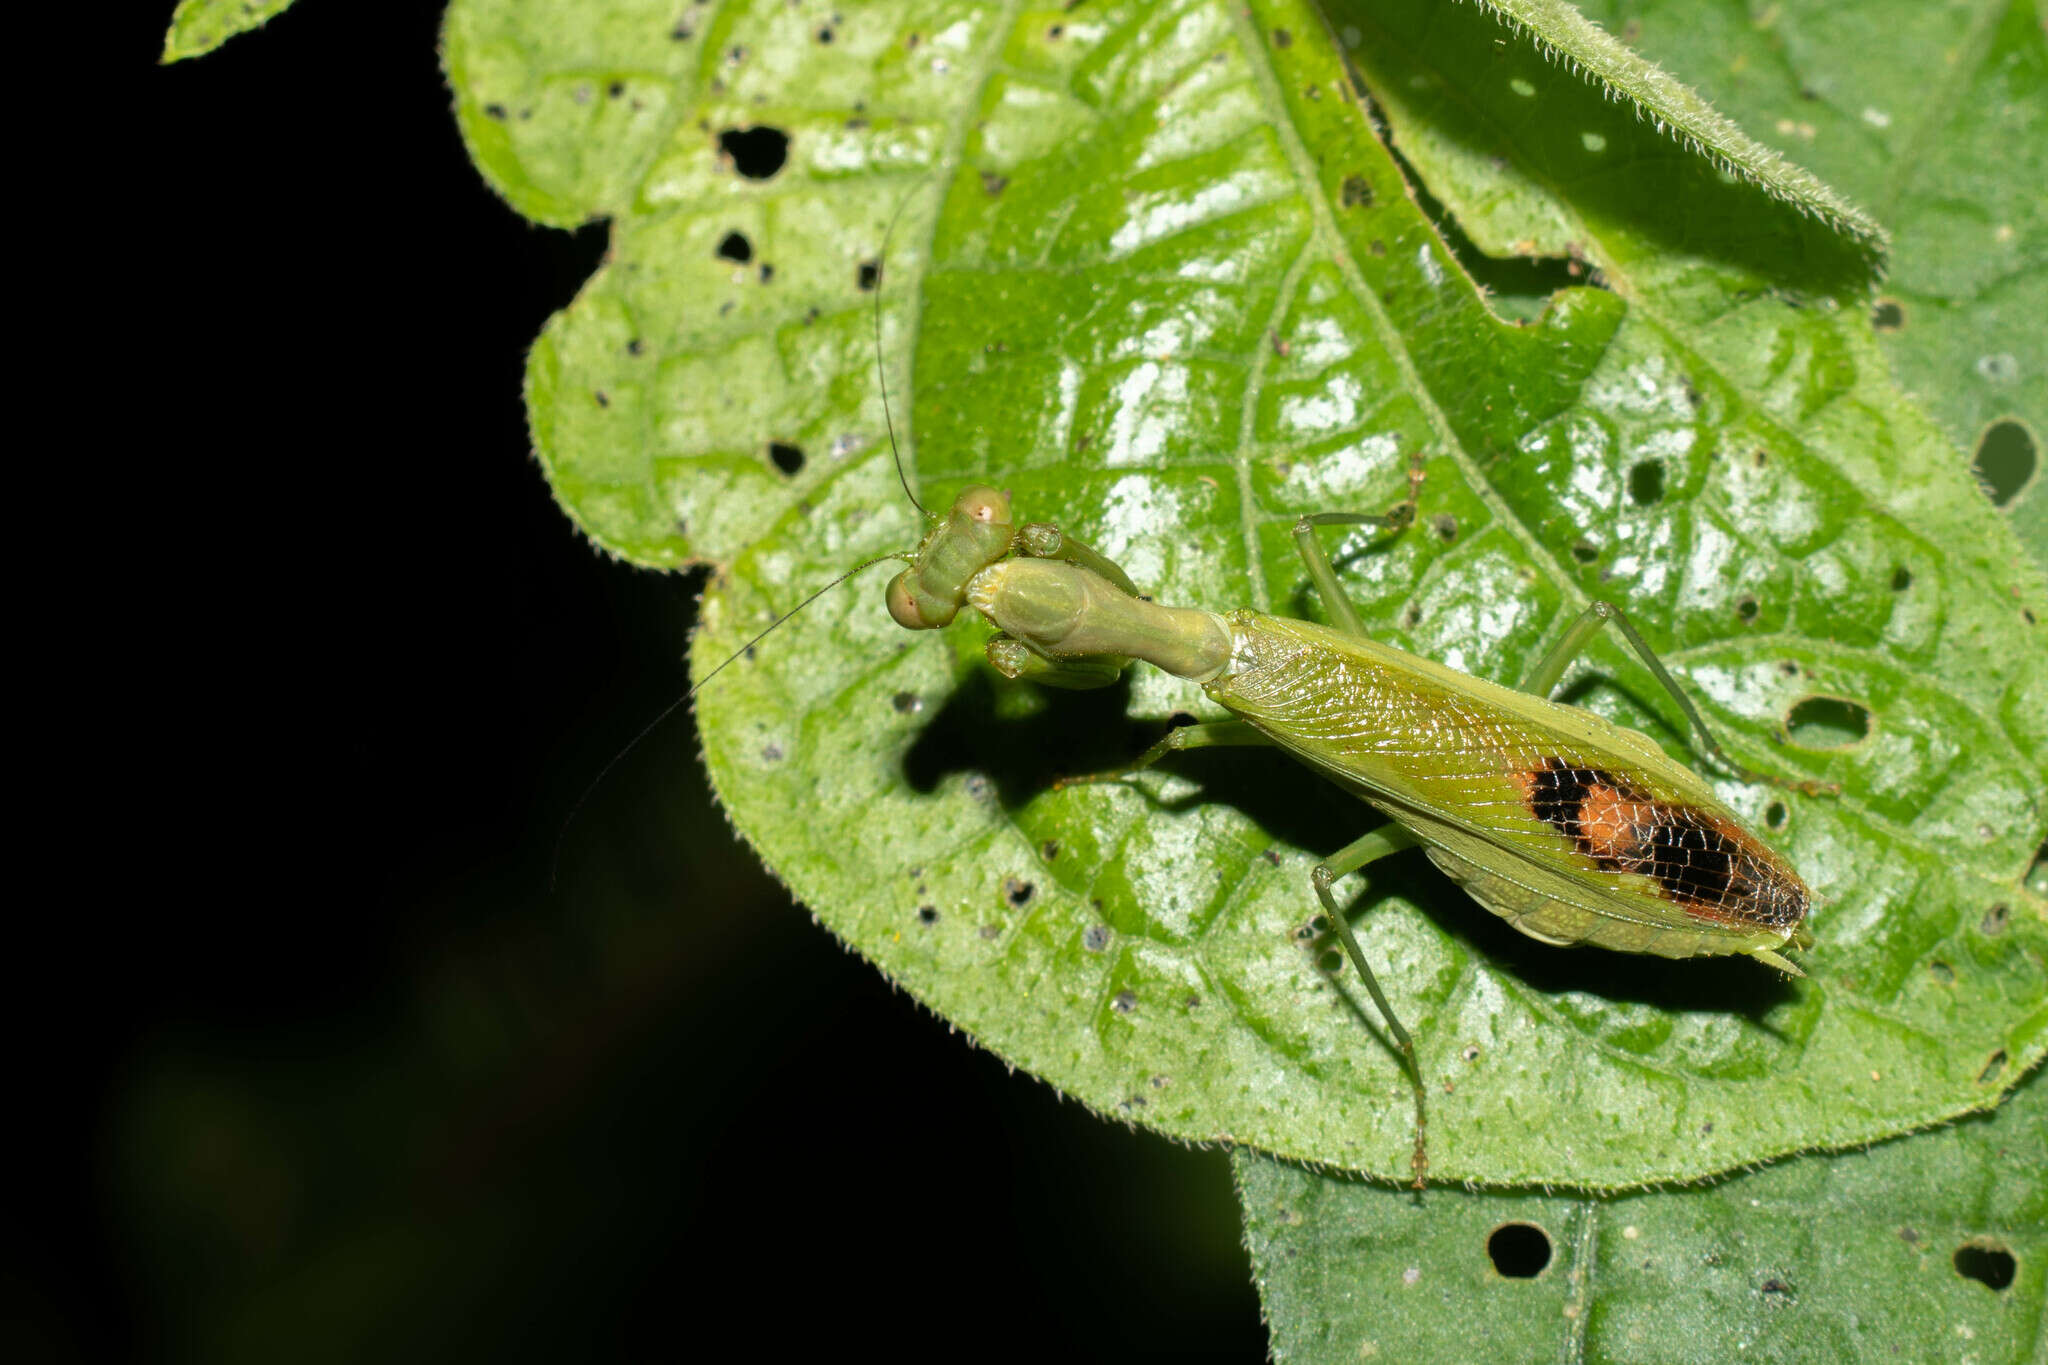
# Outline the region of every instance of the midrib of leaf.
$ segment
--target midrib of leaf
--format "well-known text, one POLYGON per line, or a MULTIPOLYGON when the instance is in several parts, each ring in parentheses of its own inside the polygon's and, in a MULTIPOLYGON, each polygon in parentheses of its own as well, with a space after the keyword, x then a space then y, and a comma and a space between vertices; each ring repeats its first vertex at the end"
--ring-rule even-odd
MULTIPOLYGON (((1239 42, 1258 76, 1263 101, 1281 137, 1303 197, 1310 204, 1315 220, 1315 234, 1376 326, 1376 341, 1395 361, 1410 393, 1421 397, 1431 426, 1444 451, 1454 456, 1465 479, 1530 557, 1540 563, 1568 600, 1583 607, 1588 600, 1551 551, 1510 508, 1500 491, 1472 458, 1431 385, 1423 377, 1401 332, 1367 282, 1335 221, 1334 210, 1322 188, 1287 105, 1261 31, 1249 7, 1232 9, 1239 42)), ((1261 14, 1276 18, 1310 19, 1318 25, 1331 52, 1342 51, 1325 15, 1297 10, 1289 16, 1290 0, 1258 0, 1261 14)), ((1354 114, 1359 138, 1379 141, 1342 73, 1329 86, 1354 114)), ((1431 240, 1440 265, 1476 289, 1469 275, 1440 240, 1431 240)), ((1249 485, 1249 459, 1240 460, 1242 476, 1249 485)), ((1250 541, 1254 563, 1259 559, 1255 537, 1250 541)))

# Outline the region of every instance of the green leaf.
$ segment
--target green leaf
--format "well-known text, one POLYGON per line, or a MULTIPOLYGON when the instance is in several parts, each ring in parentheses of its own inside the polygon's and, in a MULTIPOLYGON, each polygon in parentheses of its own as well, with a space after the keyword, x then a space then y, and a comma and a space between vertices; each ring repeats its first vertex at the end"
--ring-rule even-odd
MULTIPOLYGON (((1539 946, 1486 915, 1415 857, 1378 867, 1360 925, 1433 1082, 1432 1161, 1439 1176, 1608 1188, 1697 1176, 1793 1150, 1860 1143, 1986 1105, 2048 1046, 2048 922, 2019 882, 2042 839, 2048 712, 2042 586, 1934 427, 1896 392, 1864 321, 1865 249, 1694 155, 1470 7, 1409 6, 1413 60, 1475 110, 1506 99, 1583 192, 1561 202, 1600 231, 1570 267, 1611 287, 1556 287, 1527 326, 1501 320, 1424 215, 1373 129, 1323 17, 1298 5, 864 6, 837 19, 772 3, 725 7, 686 34, 666 9, 456 3, 445 49, 463 126, 493 183, 548 222, 614 217, 608 262, 533 348, 527 392, 538 453, 565 508, 601 545, 646 565, 717 564, 693 660, 698 676, 838 572, 920 534, 896 484, 874 372, 877 319, 908 470, 930 504, 981 478, 1105 550, 1164 602, 1318 613, 1288 536, 1298 513, 1393 502, 1411 450, 1429 456, 1421 525, 1391 542, 1345 541, 1342 576, 1380 636, 1484 677, 1515 678, 1591 595, 1630 609, 1744 761, 1845 784, 1841 799, 1805 800, 1722 780, 1721 794, 1791 855, 1823 896, 1806 982, 1783 984, 1749 961, 1665 962, 1539 946), (1860 739, 1805 724, 1815 709, 1869 726, 1860 739)), ((973 627, 913 640, 888 622, 877 576, 818 600, 698 698, 706 761, 737 826, 824 923, 976 1040, 1092 1106, 1188 1139, 1226 1139, 1381 1175, 1405 1169, 1410 1119, 1401 1071, 1307 941, 1310 866, 1368 826, 1366 810, 1272 756, 1206 755, 1128 786, 1050 792, 1051 778, 1128 758, 1201 693, 1143 671, 1107 694, 1052 696, 996 680, 973 627)), ((1684 751, 1676 713, 1625 655, 1604 647, 1570 696, 1684 751)))
POLYGON ((1653 1362, 1943 1360, 2014 1362, 2040 1359, 2048 1294, 2048 1090, 2037 1073, 1997 1113, 1854 1153, 1803 1157, 1706 1187, 1599 1198, 1434 1189, 1422 1195, 1307 1172, 1249 1151, 1233 1162, 1276 1362, 1469 1359, 1482 1341, 1485 1360, 1653 1362))
POLYGON ((1968 4, 1926 5, 1906 0, 1848 5, 1809 0, 1765 6, 1601 0, 1587 7, 1594 17, 1695 84, 1760 138, 1810 167, 1866 206, 1897 235, 1890 275, 1876 309, 1879 341, 1902 382, 1966 452, 1992 445, 1986 476, 2038 561, 2048 562, 2048 477, 2040 472, 2048 420, 2048 195, 2048 30, 2035 0, 1975 0, 1968 4))
POLYGON ((294 0, 180 0, 167 32, 161 62, 167 64, 204 55, 238 34, 258 28, 289 7, 294 0))

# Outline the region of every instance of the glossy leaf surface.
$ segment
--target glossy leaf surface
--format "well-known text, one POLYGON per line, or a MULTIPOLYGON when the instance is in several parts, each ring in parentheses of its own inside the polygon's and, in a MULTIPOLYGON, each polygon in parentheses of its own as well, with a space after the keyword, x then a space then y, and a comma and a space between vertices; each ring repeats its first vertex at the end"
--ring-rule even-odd
MULTIPOLYGON (((1896 391, 1867 324, 1863 249, 1701 160, 1468 7, 1391 7, 1353 55, 1397 129, 1502 122, 1521 136, 1507 151, 1574 192, 1496 206, 1532 234, 1584 226, 1575 278, 1517 324, 1498 315, 1412 197, 1339 55, 1349 19, 1292 5, 866 6, 847 12, 612 4, 579 10, 463 1, 451 8, 446 57, 476 158, 512 203, 545 222, 614 217, 610 260, 535 346, 527 386, 537 448, 563 507, 602 545, 645 564, 717 563, 697 672, 860 558, 913 543, 920 528, 895 485, 875 382, 874 299, 907 462, 929 505, 980 479, 1098 545, 1163 602, 1319 614, 1288 539, 1299 512, 1392 503, 1411 449, 1429 456, 1421 524, 1395 541, 1343 540, 1341 573, 1381 638, 1486 677, 1514 679, 1591 595, 1626 605, 1745 762, 1845 785, 1831 801, 1717 781, 1719 793, 1793 859, 1823 896, 1806 982, 1784 984, 1751 962, 1667 962, 1547 948, 1514 935, 1412 856, 1377 868, 1360 927, 1435 1082, 1431 1157, 1440 1176, 1608 1187, 1700 1175, 1787 1151, 1865 1141, 1988 1104, 2048 1043, 2048 925, 2019 882, 2041 840, 2047 711, 2040 581, 1931 423, 1896 391)), ((826 924, 978 1041, 1091 1105, 1190 1139, 1226 1139, 1381 1175, 1404 1169, 1409 1118, 1401 1075, 1303 929, 1311 865, 1365 828, 1364 808, 1271 756, 1203 755, 1124 788, 1048 791, 1053 776, 1114 765, 1201 695, 1141 671, 1108 693, 1052 696, 996 681, 973 627, 911 639, 881 610, 882 572, 820 601, 719 678, 698 702, 707 762, 739 829, 826 924)), ((1674 710, 1625 655, 1603 645, 1567 695, 1683 750, 1674 710)))

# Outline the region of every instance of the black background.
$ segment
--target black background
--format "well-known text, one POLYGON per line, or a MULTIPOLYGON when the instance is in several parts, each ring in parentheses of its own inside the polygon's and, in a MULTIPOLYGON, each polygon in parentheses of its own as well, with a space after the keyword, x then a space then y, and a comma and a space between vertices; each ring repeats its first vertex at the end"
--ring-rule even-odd
POLYGON ((81 893, 34 908, 44 940, 18 956, 22 1084, 36 1092, 0 1308, 44 1353, 226 1359, 672 1356, 874 1350, 909 1358, 1108 1357, 1260 1358, 1264 1346, 1221 1153, 1193 1152, 1102 1122, 969 1046, 820 930, 733 840, 704 790, 687 717, 666 725, 622 764, 568 831, 552 891, 549 852, 578 791, 686 682, 680 659, 700 581, 610 563, 571 530, 530 457, 518 392, 525 346, 599 261, 606 231, 532 228, 492 195, 463 154, 435 56, 440 7, 316 3, 191 64, 155 67, 169 5, 114 22, 119 148, 77 215, 95 302, 72 321, 112 369, 63 452, 78 477, 69 558, 119 571, 95 606, 116 682, 76 788, 50 794, 59 827, 87 836, 65 863, 81 893))

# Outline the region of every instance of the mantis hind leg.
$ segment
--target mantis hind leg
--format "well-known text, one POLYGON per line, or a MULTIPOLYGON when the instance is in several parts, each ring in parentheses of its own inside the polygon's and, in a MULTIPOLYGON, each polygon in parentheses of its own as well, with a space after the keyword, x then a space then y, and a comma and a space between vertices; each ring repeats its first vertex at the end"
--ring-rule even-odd
POLYGON ((1384 1021, 1400 1053, 1412 1087, 1414 1103, 1414 1147, 1411 1159, 1415 1188, 1423 1189, 1427 1167, 1425 1092, 1412 1039, 1392 1009, 1353 932, 1347 915, 1338 905, 1330 889, 1333 883, 1377 860, 1415 845, 1417 837, 1399 824, 1389 824, 1370 831, 1317 865, 1312 874, 1312 883, 1328 919, 1384 1021))
POLYGON ((1633 652, 1680 707, 1701 749, 1745 781, 1797 790, 1810 795, 1839 793, 1839 784, 1811 779, 1790 779, 1756 771, 1734 760, 1716 739, 1693 703, 1620 607, 1604 600, 1590 603, 1559 640, 1522 681, 1521 690, 1546 698, 1590 641, 1606 626, 1613 624, 1633 652))
POLYGON ((1332 525, 1371 525, 1390 531, 1400 531, 1413 522, 1424 476, 1424 455, 1419 451, 1410 456, 1408 493, 1405 499, 1382 514, 1335 512, 1308 514, 1298 519, 1293 530, 1293 539, 1334 625, 1348 634, 1363 637, 1366 633, 1359 616, 1340 584, 1326 552, 1315 534, 1317 527, 1332 525))

